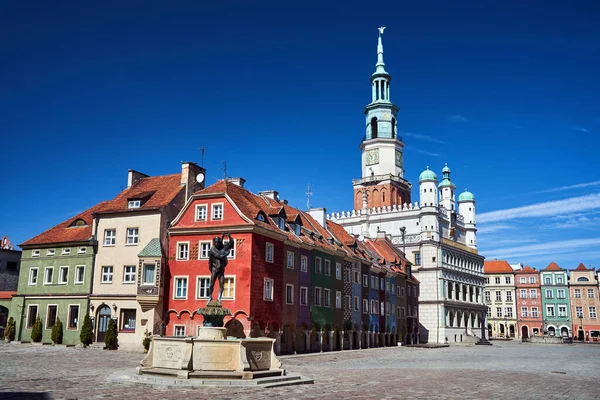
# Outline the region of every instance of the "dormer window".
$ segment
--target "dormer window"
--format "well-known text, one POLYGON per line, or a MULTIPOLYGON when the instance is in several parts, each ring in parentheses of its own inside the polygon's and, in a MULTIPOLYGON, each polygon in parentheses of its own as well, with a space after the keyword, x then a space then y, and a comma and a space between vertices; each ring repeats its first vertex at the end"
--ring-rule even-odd
POLYGON ((284 230, 285 230, 285 220, 283 218, 279 218, 278 221, 278 225, 279 229, 284 230))
POLYGON ((301 234, 301 226, 297 224, 296 225, 295 223, 294 228, 296 235, 300 236, 301 234))
POLYGON ((138 200, 129 200, 128 203, 128 208, 132 209, 135 208, 139 208, 141 205, 141 200, 137 199, 138 200))
POLYGON ((261 213, 259 213, 256 218, 257 218, 257 220, 264 222, 265 220, 265 216, 261 213))
POLYGON ((68 227, 83 227, 89 225, 82 219, 78 219, 71 223, 72 224, 68 227))

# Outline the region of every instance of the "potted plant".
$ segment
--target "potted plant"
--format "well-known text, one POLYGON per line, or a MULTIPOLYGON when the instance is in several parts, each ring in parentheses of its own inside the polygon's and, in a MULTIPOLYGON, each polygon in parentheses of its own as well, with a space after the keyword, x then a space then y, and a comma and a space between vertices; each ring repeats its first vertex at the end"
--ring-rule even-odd
POLYGON ((144 351, 146 354, 149 350, 150 345, 151 341, 151 337, 150 339, 151 334, 146 329, 144 336, 145 336, 143 340, 144 351))
POLYGON ((104 340, 105 344, 105 349, 112 350, 116 350, 118 347, 118 333, 115 321, 111 318, 109 321, 107 329, 104 340))
POLYGON ((42 325, 41 320, 39 314, 36 319, 32 328, 31 335, 31 341, 35 343, 40 343, 42 339, 42 325))
POLYGON ((62 344, 63 342, 63 336, 64 330, 63 325, 58 316, 57 317, 56 322, 52 328, 51 337, 53 343, 56 344, 62 344))
POLYGON ((84 348, 85 348, 90 345, 93 341, 93 328, 91 320, 89 313, 86 313, 83 324, 80 334, 80 340, 84 348))
POLYGON ((15 340, 16 328, 15 319, 11 316, 8 320, 7 325, 4 332, 6 342, 10 342, 15 340))

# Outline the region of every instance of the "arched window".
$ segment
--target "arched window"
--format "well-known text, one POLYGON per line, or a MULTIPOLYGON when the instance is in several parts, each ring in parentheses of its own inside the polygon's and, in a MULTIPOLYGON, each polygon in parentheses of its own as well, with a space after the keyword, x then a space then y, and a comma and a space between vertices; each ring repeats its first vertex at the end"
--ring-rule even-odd
POLYGON ((378 137, 378 133, 377 118, 375 117, 374 116, 371 120, 371 139, 374 139, 378 137))
POLYGON ((589 280, 588 278, 584 277, 579 277, 577 280, 577 281, 582 282, 588 282, 589 280))
POLYGON ((395 118, 392 118, 392 128, 391 126, 392 132, 392 138, 396 138, 396 122, 395 118))

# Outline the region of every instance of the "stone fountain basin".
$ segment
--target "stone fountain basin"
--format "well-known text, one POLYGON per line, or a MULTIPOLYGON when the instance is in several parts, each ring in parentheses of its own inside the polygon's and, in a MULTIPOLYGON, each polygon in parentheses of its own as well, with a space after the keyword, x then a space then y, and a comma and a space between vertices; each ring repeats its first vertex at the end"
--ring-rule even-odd
POLYGON ((172 375, 186 379, 192 377, 196 377, 216 379, 220 377, 224 379, 252 379, 259 376, 285 375, 285 371, 281 369, 281 363, 277 358, 274 351, 274 345, 275 339, 267 338, 226 339, 225 335, 226 329, 215 327, 201 327, 198 337, 153 337, 148 354, 137 369, 137 374, 149 374, 172 375))

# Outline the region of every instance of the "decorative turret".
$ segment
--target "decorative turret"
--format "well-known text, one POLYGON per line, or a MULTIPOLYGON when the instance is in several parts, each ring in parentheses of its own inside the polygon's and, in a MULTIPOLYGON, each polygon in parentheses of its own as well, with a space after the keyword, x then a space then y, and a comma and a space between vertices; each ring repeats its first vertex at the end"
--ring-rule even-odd
POLYGON ((442 171, 443 175, 442 181, 438 187, 440 189, 441 203, 443 207, 452 212, 455 208, 455 197, 454 192, 456 188, 455 184, 451 181, 450 176, 451 171, 446 162, 446 164, 442 171))
POLYGON ((437 176, 427 165, 427 169, 420 174, 419 179, 419 185, 420 201, 421 207, 432 206, 438 206, 438 201, 437 176))
POLYGON ((409 182, 404 179, 403 158, 403 143, 397 134, 397 123, 396 119, 398 107, 390 101, 390 89, 391 75, 386 71, 383 56, 383 48, 382 37, 385 27, 380 27, 378 36, 376 69, 370 78, 372 89, 372 100, 366 107, 364 111, 366 118, 366 132, 360 146, 362 178, 354 181, 355 201, 355 209, 362 209, 362 190, 367 187, 368 197, 368 208, 398 205, 411 202, 410 196, 411 186, 409 182))
POLYGON ((459 214, 463 216, 464 220, 466 235, 465 242, 466 240, 466 245, 473 248, 477 248, 476 236, 475 203, 475 196, 465 188, 465 191, 459 195, 458 200, 459 214))

